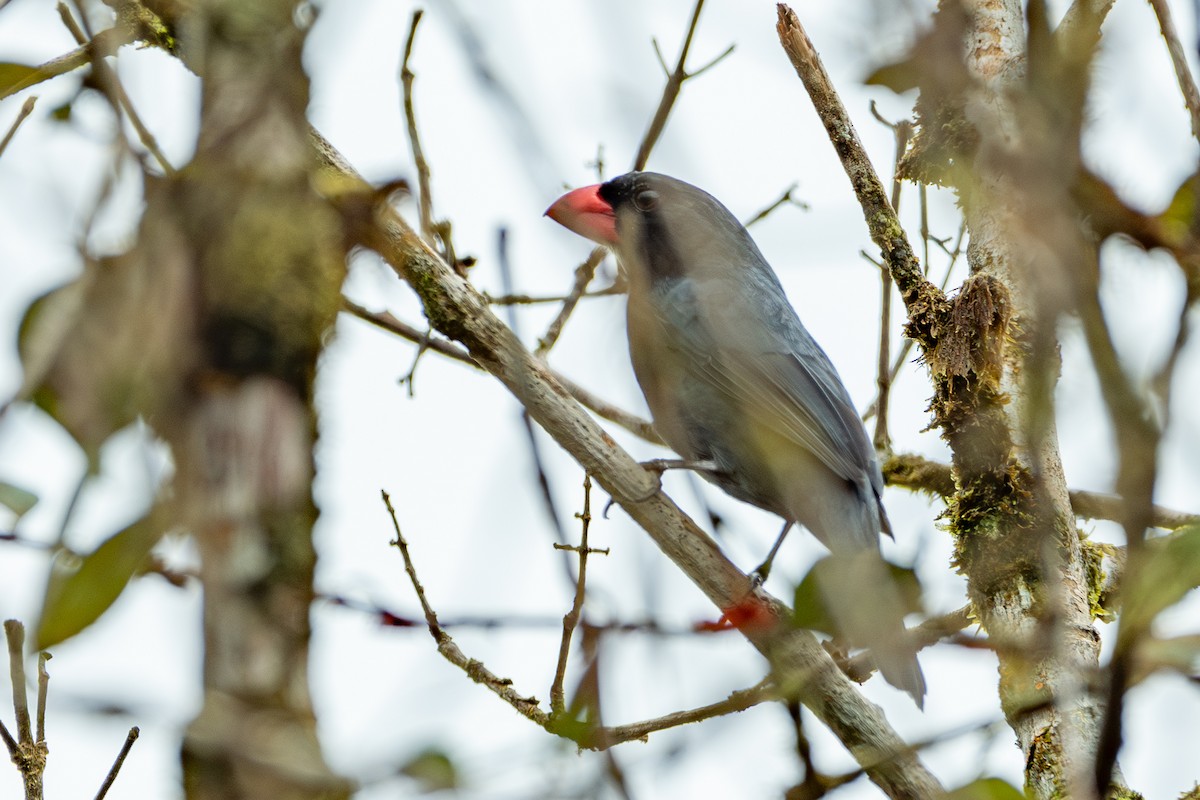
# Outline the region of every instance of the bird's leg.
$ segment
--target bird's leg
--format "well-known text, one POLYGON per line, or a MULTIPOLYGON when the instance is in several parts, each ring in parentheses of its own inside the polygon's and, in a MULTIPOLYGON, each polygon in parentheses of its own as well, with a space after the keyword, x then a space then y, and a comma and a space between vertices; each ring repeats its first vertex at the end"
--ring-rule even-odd
POLYGON ((719 473, 715 461, 709 460, 667 459, 654 459, 640 463, 643 468, 660 474, 671 469, 682 469, 700 472, 719 473))
POLYGON ((789 520, 785 520, 784 525, 776 540, 763 563, 758 566, 750 575, 755 587, 759 587, 763 585, 768 577, 775 557, 792 526, 793 522, 789 520))

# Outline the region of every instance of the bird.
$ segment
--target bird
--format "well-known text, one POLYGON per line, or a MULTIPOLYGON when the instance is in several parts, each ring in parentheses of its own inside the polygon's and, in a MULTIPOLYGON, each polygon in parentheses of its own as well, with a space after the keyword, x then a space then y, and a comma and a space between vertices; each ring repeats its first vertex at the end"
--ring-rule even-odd
POLYGON ((808 530, 828 549, 837 568, 826 570, 821 591, 846 639, 855 647, 870 647, 884 678, 923 707, 926 685, 916 655, 904 636, 902 603, 880 554, 880 533, 892 534, 882 500, 883 480, 877 456, 836 368, 801 322, 779 280, 745 227, 714 196, 684 181, 658 173, 637 171, 565 193, 548 208, 545 215, 568 229, 613 251, 627 283, 627 331, 632 367, 660 437, 703 477, 734 497, 782 517, 785 528, 759 572, 763 579, 786 532, 796 522, 808 530))

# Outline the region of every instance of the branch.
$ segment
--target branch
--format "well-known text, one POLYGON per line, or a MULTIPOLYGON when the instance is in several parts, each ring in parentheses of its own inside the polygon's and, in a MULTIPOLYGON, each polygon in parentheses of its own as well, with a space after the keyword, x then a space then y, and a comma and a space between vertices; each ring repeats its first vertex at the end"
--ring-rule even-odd
POLYGON ((575 549, 579 559, 579 565, 572 607, 562 620, 562 634, 558 660, 550 693, 552 714, 561 715, 565 709, 563 687, 572 637, 581 617, 585 594, 587 570, 587 559, 590 552, 588 541, 588 536, 591 520, 591 477, 585 474, 584 483, 584 503, 582 512, 576 515, 581 522, 580 544, 575 549))
MULTIPOLYGON (((684 83, 690 78, 700 74, 714 66, 730 54, 734 49, 732 45, 720 55, 701 68, 690 74, 686 69, 686 61, 705 0, 697 0, 681 50, 674 69, 667 76, 667 81, 656 112, 643 138, 633 164, 633 170, 644 170, 652 150, 665 127, 669 115, 684 83)), ((654 46, 660 62, 666 68, 655 40, 654 46)))
MULTIPOLYGON (((956 490, 951 466, 914 454, 892 454, 882 466, 886 484, 924 492, 944 498, 951 497, 956 490)), ((1072 490, 1069 494, 1072 508, 1076 516, 1081 518, 1120 522, 1125 514, 1124 500, 1118 495, 1078 490, 1072 490)), ((1200 523, 1200 514, 1171 509, 1158 505, 1153 505, 1150 527, 1172 530, 1200 523)))
POLYGON ((434 233, 429 167, 424 155, 417 129, 413 100, 413 84, 416 74, 408 67, 415 40, 416 31, 424 11, 419 8, 413 12, 403 55, 401 71, 401 79, 403 90, 403 108, 406 121, 409 141, 418 177, 418 200, 420 228, 423 237, 432 244, 435 240, 434 233))
POLYGON ((1167 46, 1181 92, 1190 115, 1193 136, 1200 139, 1200 92, 1190 71, 1181 41, 1173 23, 1169 6, 1164 0, 1149 0, 1160 23, 1160 29, 1167 46))
POLYGON ((606 256, 607 250, 602 247, 596 247, 589 254, 586 260, 576 268, 572 289, 565 298, 558 313, 547 329, 545 334, 539 339, 536 354, 540 358, 544 359, 560 337, 563 329, 594 276, 596 269, 606 256))
POLYGON ((0 143, 0 156, 4 153, 19 127, 32 112, 37 100, 37 96, 30 96, 23 104, 12 124, 0 143))
MULTIPOLYGON (((124 113, 135 130, 144 147, 150 152, 166 175, 174 175, 176 171, 160 149, 156 139, 145 125, 114 70, 104 61, 103 54, 94 49, 94 40, 89 41, 85 33, 79 26, 65 3, 60 0, 57 4, 56 8, 65 26, 79 45, 89 49, 91 63, 96 81, 118 118, 118 131, 120 131, 120 113, 124 113)), ((119 138, 129 147, 122 131, 119 138)))
POLYGON ((777 4, 778 16, 777 29, 782 46, 803 83, 850 180, 864 213, 872 240, 879 246, 892 277, 910 311, 920 295, 944 299, 942 293, 926 279, 888 198, 887 193, 873 167, 846 111, 801 23, 793 10, 783 4, 777 4))
POLYGON ((95 800, 103 800, 116 778, 135 742, 140 737, 140 728, 134 725, 128 732, 126 739, 102 785, 95 796, 95 800))
POLYGON ((644 741, 652 733, 742 711, 766 701, 778 699, 773 686, 770 682, 765 681, 749 688, 735 691, 723 700, 693 709, 671 713, 657 718, 628 724, 607 727, 603 733, 604 744, 609 747, 632 740, 644 741))
MULTIPOLYGON (((474 681, 486 687, 524 716, 549 732, 569 738, 580 746, 592 750, 607 750, 619 744, 633 740, 645 740, 651 733, 743 710, 775 697, 771 684, 765 681, 749 689, 734 692, 724 700, 691 710, 676 712, 652 719, 618 726, 598 726, 586 728, 564 724, 561 693, 561 681, 566 662, 561 654, 552 694, 560 695, 550 703, 554 709, 550 715, 542 711, 536 698, 523 696, 513 689, 511 680, 498 677, 478 661, 463 654, 440 622, 426 596, 388 494, 382 491, 382 497, 392 522, 396 537, 392 543, 400 552, 408 575, 424 614, 427 628, 437 644, 438 651, 451 663, 458 667, 474 681)), ((570 631, 564 618, 563 653, 569 641, 570 631)), ((586 533, 579 549, 581 559, 586 557, 586 533)), ((570 616, 581 608, 580 590, 570 616)), ((581 588, 585 570, 581 562, 581 588)))
POLYGON ((98 33, 89 44, 79 47, 64 55, 41 64, 24 80, 0 89, 0 100, 49 79, 72 71, 87 64, 92 58, 112 55, 122 46, 138 40, 141 34, 133 25, 119 25, 98 33))
MULTIPOLYGON (((689 74, 686 70, 685 63, 705 0, 697 0, 685 39, 674 71, 670 73, 654 117, 640 144, 633 166, 634 170, 644 170, 650 154, 665 126, 667 119, 685 81, 712 67, 732 52, 732 46, 719 56, 695 72, 689 74)), ((596 247, 576 270, 573 287, 558 314, 539 341, 535 355, 544 359, 557 341, 567 321, 593 278, 597 267, 607 254, 605 248, 596 247)), ((661 63, 662 58, 655 40, 654 45, 661 63)))
MULTIPOLYGON (((24 665, 24 653, 25 631, 22 623, 14 619, 4 621, 4 626, 9 656, 9 670, 12 689, 12 700, 16 722, 17 736, 15 740, 7 729, 0 723, 0 735, 9 751, 11 759, 20 772, 24 787, 25 800, 43 800, 43 779, 48 753, 48 748, 43 738, 34 738, 26 691, 26 673, 24 665)), ((39 720, 38 727, 39 735, 44 731, 44 694, 39 694, 38 707, 39 720)), ((45 684, 39 674, 39 692, 45 684)), ((38 665, 43 666, 45 662, 40 660, 38 665)))

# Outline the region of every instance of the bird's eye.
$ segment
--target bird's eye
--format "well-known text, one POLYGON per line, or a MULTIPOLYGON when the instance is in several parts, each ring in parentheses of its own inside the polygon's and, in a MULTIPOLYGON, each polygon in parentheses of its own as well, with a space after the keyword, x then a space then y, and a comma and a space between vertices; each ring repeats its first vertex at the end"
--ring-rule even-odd
POLYGON ((633 201, 634 205, 639 211, 648 212, 656 209, 659 203, 659 194, 652 190, 647 189, 637 192, 633 197, 633 201))

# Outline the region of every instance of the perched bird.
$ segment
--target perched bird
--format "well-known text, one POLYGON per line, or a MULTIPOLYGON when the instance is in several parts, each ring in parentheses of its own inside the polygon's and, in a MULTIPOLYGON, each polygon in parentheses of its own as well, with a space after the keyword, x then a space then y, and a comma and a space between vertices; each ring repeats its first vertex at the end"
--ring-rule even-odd
POLYGON ((879 533, 891 531, 881 500, 883 482, 876 455, 836 369, 799 320, 775 274, 744 227, 719 201, 695 186, 661 174, 633 171, 602 184, 575 189, 557 200, 545 213, 563 226, 614 251, 628 282, 627 330, 633 368, 661 437, 688 462, 705 465, 699 473, 734 497, 774 513, 809 530, 829 549, 839 566, 821 591, 852 646, 870 646, 884 678, 922 704, 926 686, 914 653, 905 642, 898 594, 879 554, 879 533))

